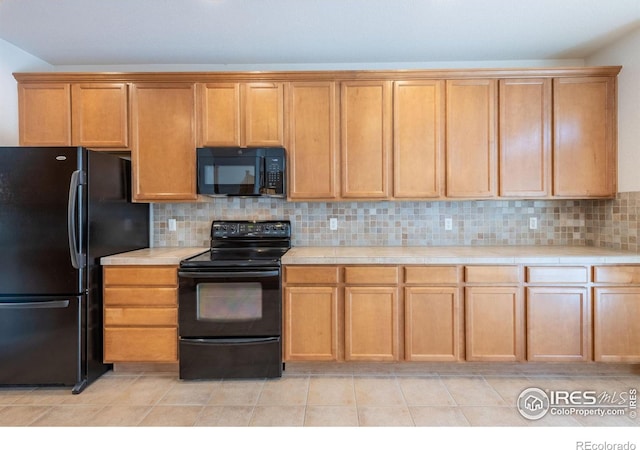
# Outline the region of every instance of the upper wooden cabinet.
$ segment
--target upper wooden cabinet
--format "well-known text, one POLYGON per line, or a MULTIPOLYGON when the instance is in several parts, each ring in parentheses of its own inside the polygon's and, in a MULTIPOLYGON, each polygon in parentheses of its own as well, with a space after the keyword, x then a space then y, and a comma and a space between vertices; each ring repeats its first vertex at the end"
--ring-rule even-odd
POLYGON ((198 146, 277 146, 284 145, 284 83, 269 83, 258 82, 254 83, 203 83, 199 85, 199 133, 198 146))
POLYGON ((341 197, 346 198, 373 198, 382 199, 389 197, 389 178, 392 119, 391 109, 392 99, 392 87, 390 81, 351 81, 341 83, 341 166, 342 184, 341 197))
POLYGON ((288 141, 287 148, 289 175, 289 198, 294 200, 303 199, 335 199, 339 196, 338 185, 339 174, 338 161, 339 156, 338 137, 338 93, 334 82, 295 82, 287 86, 287 108, 288 141))
POLYGON ((71 145, 71 106, 70 95, 71 89, 69 83, 40 83, 38 84, 19 84, 18 89, 19 113, 19 137, 20 145, 27 146, 66 146, 71 145))
POLYGON ((128 145, 128 99, 126 83, 45 83, 41 84, 19 84, 20 144, 27 146, 64 146, 75 145, 96 148, 114 148, 125 149, 128 145))
POLYGON ((132 155, 134 199, 138 201, 183 200, 196 200, 195 119, 195 86, 191 83, 139 83, 132 86, 131 108, 132 114, 132 155))
POLYGON ((393 114, 393 198, 437 198, 443 196, 444 168, 444 80, 421 80, 419 81, 398 81, 394 83, 393 114))
POLYGON ((553 195, 559 197, 606 197, 616 195, 616 111, 615 107, 616 81, 614 77, 554 78, 553 108, 554 118, 554 172, 553 195))
POLYGON ((499 195, 503 197, 519 197, 532 198, 549 196, 551 192, 551 79, 505 79, 499 81, 499 195))
MULTIPOLYGON (((285 146, 288 154, 289 199, 295 201, 336 200, 543 198, 610 198, 616 195, 616 79, 620 66, 566 68, 372 71, 156 73, 62 73, 14 74, 18 83, 20 144, 27 146, 81 145, 96 148, 134 150, 141 129, 157 119, 153 106, 141 113, 131 86, 189 85, 195 91, 194 108, 181 104, 184 109, 165 113, 172 118, 164 123, 169 142, 181 141, 171 157, 186 153, 186 142, 193 146, 285 146)), ((139 199, 195 200, 195 180, 187 180, 194 155, 192 149, 186 159, 166 162, 164 177, 155 177, 158 184, 140 188, 139 199), (170 175, 172 171, 182 172, 178 179, 170 175)), ((140 160, 144 173, 155 173, 157 169, 140 160)))
POLYGON ((447 80, 446 91, 446 196, 456 198, 487 198, 496 196, 497 176, 497 156, 496 145, 497 123, 497 79, 472 79, 470 80, 447 80))

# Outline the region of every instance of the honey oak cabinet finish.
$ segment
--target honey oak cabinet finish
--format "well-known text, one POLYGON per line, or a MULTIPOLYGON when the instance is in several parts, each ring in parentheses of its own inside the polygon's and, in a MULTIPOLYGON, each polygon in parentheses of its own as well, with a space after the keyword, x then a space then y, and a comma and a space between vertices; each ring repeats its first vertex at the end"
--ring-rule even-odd
POLYGON ((128 115, 128 88, 126 83, 48 83, 44 84, 20 84, 18 89, 19 97, 19 133, 20 145, 29 146, 82 146, 98 149, 103 148, 126 149, 128 145, 129 120, 128 115))
POLYGON ((595 266, 593 270, 594 282, 597 283, 594 289, 593 313, 594 319, 594 360, 602 362, 625 362, 636 363, 640 362, 640 266, 634 265, 613 265, 611 266, 595 266))
POLYGON ((554 172, 553 193, 555 197, 612 197, 616 191, 616 111, 615 107, 616 81, 614 77, 596 77, 592 78, 554 78, 553 108, 554 120, 554 138, 553 161, 554 172))
POLYGON ((465 288, 465 306, 466 360, 471 361, 524 361, 524 340, 525 336, 524 323, 524 307, 522 299, 521 289, 517 286, 474 286, 465 288))
POLYGON ((497 80, 486 79, 476 80, 447 80, 446 89, 446 196, 453 198, 491 198, 497 195, 497 147, 496 143, 497 129, 497 80))
POLYGON ((19 143, 23 146, 71 146, 71 88, 69 83, 36 83, 32 84, 18 84, 19 122, 19 143))
POLYGON ((456 287, 446 286, 441 287, 425 286, 412 286, 404 288, 405 328, 404 333, 405 361, 458 361, 462 359, 464 354, 463 348, 462 309, 460 289, 456 287))
POLYGON ((408 361, 459 361, 464 359, 464 342, 462 293, 460 288, 461 272, 460 267, 454 266, 405 266, 403 270, 404 292, 404 359, 408 361))
POLYGON ((126 149, 129 143, 128 88, 127 83, 79 83, 71 85, 72 115, 72 144, 94 148, 105 148, 126 149))
POLYGON ((284 145, 284 83, 256 82, 254 83, 203 83, 198 85, 199 95, 199 133, 198 146, 275 146, 284 145))
POLYGON ((345 316, 340 313, 340 297, 338 284, 340 279, 340 273, 338 266, 284 266, 284 273, 283 342, 283 361, 335 361, 343 357, 341 333, 341 322, 345 316))
POLYGON ((104 361, 110 363, 135 362, 178 362, 177 338, 177 295, 178 283, 176 266, 105 266, 103 270, 104 282, 104 361))
POLYGON ((527 361, 587 361, 591 359, 590 345, 591 311, 589 295, 586 287, 527 287, 526 293, 527 345, 527 361))
POLYGON ((397 361, 399 357, 399 317, 397 287, 393 286, 346 286, 344 290, 345 300, 345 361, 397 361))
POLYGON ((396 81, 394 85, 393 108, 393 198, 430 199, 439 198, 444 195, 444 129, 445 123, 444 80, 424 80, 422 81, 396 81))
POLYGON ((499 196, 504 197, 521 197, 528 198, 547 197, 551 195, 551 131, 552 81, 548 79, 502 79, 499 83, 499 196))
MULTIPOLYGON (((195 132, 197 146, 263 146, 282 145, 292 150, 289 178, 290 200, 325 200, 543 198, 609 198, 615 196, 617 155, 616 78, 621 66, 564 68, 362 71, 151 73, 16 73, 19 97, 19 133, 21 146, 84 145, 93 148, 131 149, 134 160, 140 119, 147 121, 146 114, 139 115, 135 92, 129 92, 129 118, 122 120, 127 86, 182 84, 197 85, 197 107, 191 132, 181 127, 194 119, 192 110, 177 109, 174 119, 177 129, 173 145, 195 132), (291 86, 298 91, 291 97, 286 92, 291 86), (313 110, 318 123, 309 119, 313 110), (309 165, 316 165, 317 171, 308 171, 309 165), (77 84, 85 86, 75 95, 77 84)), ((195 200, 194 186, 187 186, 189 176, 173 176, 168 167, 180 173, 191 163, 192 154, 182 160, 168 161, 162 169, 142 163, 142 174, 134 176, 134 186, 139 178, 145 180, 138 200, 195 200), (154 178, 161 186, 150 184, 154 178)))
POLYGON ((138 201, 187 201, 196 199, 195 119, 195 85, 190 83, 139 83, 132 86, 131 108, 132 112, 132 156, 134 199, 138 201))
POLYGON ((632 287, 599 287, 594 289, 594 360, 604 362, 640 362, 640 286, 632 287))
POLYGON ((341 142, 341 197, 348 198, 384 199, 389 197, 389 176, 391 145, 392 115, 392 87, 390 81, 348 81, 341 84, 341 115, 340 120, 341 142))
POLYGON ((293 361, 316 360, 323 361, 336 361, 338 357, 338 288, 334 286, 294 286, 285 288, 284 299, 284 361, 293 361))
POLYGON ((288 110, 287 120, 288 128, 287 152, 289 173, 288 196, 290 200, 302 200, 337 199, 339 195, 339 145, 338 141, 339 117, 339 98, 335 82, 297 82, 289 84, 286 91, 288 110))

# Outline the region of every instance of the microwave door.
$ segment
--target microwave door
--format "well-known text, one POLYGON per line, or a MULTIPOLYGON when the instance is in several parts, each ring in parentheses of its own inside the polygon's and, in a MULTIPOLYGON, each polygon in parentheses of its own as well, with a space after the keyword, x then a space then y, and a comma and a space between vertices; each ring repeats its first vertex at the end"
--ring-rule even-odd
POLYGON ((250 157, 222 157, 208 158, 199 165, 198 172, 198 190, 200 194, 211 195, 246 196, 259 195, 263 176, 263 158, 252 156, 250 157))

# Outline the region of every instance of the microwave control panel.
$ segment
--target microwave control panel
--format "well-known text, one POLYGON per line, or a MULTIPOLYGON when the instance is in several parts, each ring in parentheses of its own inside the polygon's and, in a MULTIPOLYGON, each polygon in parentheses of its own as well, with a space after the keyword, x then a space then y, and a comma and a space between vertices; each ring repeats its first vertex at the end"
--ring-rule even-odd
POLYGON ((265 164, 265 186, 266 193, 279 194, 284 194, 284 188, 285 166, 285 161, 283 156, 265 156, 264 160, 265 164))

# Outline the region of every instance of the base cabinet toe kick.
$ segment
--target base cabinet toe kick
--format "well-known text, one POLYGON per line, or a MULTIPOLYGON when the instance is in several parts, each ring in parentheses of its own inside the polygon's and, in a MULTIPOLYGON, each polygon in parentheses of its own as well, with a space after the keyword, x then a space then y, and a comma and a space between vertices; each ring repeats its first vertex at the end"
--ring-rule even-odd
POLYGON ((463 362, 468 361, 519 362, 564 362, 640 363, 640 264, 509 264, 415 265, 371 264, 360 265, 285 264, 283 298, 283 361, 395 361, 463 362))

